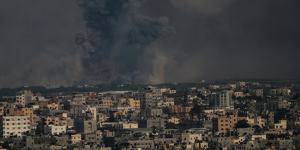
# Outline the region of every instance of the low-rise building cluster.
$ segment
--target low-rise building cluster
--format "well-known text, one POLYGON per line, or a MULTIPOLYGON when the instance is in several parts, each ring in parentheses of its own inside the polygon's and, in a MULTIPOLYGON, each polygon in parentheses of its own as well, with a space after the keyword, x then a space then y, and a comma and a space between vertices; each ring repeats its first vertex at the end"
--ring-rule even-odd
POLYGON ((2 149, 18 149, 79 150, 112 150, 116 149, 125 150, 183 150, 228 149, 252 150, 261 149, 300 149, 300 93, 294 84, 281 83, 228 81, 219 83, 203 83, 187 85, 183 87, 176 84, 166 85, 149 86, 135 91, 91 91, 85 92, 71 91, 61 91, 56 93, 46 94, 25 90, 18 92, 15 96, 2 98, 0 105, 0 130, 1 136, 0 145, 2 149))

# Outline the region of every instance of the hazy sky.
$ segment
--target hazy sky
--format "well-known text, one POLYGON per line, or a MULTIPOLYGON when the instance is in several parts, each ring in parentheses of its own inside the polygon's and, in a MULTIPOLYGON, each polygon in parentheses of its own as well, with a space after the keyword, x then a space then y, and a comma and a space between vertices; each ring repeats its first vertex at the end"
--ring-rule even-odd
POLYGON ((300 78, 300 0, 174 0, 25 0, 0 0, 0 87, 12 87, 24 85, 69 85, 75 83, 108 83, 115 82, 138 83, 188 82, 204 79, 243 78, 300 78))

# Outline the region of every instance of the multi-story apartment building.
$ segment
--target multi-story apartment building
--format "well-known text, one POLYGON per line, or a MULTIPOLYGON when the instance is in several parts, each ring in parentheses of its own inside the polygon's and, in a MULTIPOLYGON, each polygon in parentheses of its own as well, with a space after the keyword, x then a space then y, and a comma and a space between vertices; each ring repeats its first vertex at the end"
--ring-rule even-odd
POLYGON ((60 104, 57 102, 50 102, 47 104, 47 108, 50 110, 59 110, 60 108, 60 104))
POLYGON ((33 93, 30 91, 25 90, 20 92, 18 93, 17 93, 16 97, 16 101, 17 105, 24 107, 29 103, 32 101, 33 97, 33 93))
POLYGON ((80 142, 82 138, 81 135, 82 134, 74 134, 72 135, 71 135, 70 139, 72 144, 75 144, 80 142))
POLYGON ((111 99, 105 98, 106 99, 102 99, 100 102, 100 106, 99 104, 100 108, 111 108, 113 105, 113 103, 111 99))
POLYGON ((218 116, 218 117, 213 119, 213 127, 214 131, 216 131, 220 133, 226 133, 227 131, 231 131, 235 126, 238 121, 238 117, 237 114, 232 114, 228 115, 218 116))
POLYGON ((86 134, 95 132, 97 130, 97 126, 96 121, 95 121, 91 119, 86 120, 86 119, 79 118, 75 120, 75 128, 76 130, 86 134))
POLYGON ((5 105, 1 104, 0 105, 0 116, 3 116, 5 113, 5 105))
POLYGON ((48 116, 45 121, 46 125, 62 126, 72 127, 74 124, 73 119, 72 119, 69 117, 60 117, 52 116, 48 116))
POLYGON ((52 135, 58 135, 66 133, 66 128, 68 128, 64 125, 60 126, 50 125, 46 128, 48 129, 48 133, 50 133, 52 135))
POLYGON ((175 106, 171 106, 170 108, 173 113, 188 113, 192 110, 192 106, 188 106, 178 105, 173 105, 175 106))
POLYGON ((196 142, 197 140, 200 141, 202 140, 202 135, 197 133, 191 133, 187 132, 185 133, 181 133, 181 142, 184 143, 191 144, 196 142))
POLYGON ((30 121, 31 125, 34 125, 35 123, 36 115, 34 115, 33 110, 32 108, 19 108, 15 109, 14 115, 17 116, 28 116, 30 117, 30 121))
POLYGON ((141 101, 137 100, 130 98, 129 100, 128 98, 128 103, 130 107, 138 109, 139 107, 140 109, 140 102, 141 101))
POLYGON ((223 91, 210 93, 212 94, 209 97, 209 104, 211 107, 218 108, 232 108, 233 106, 232 93, 233 95, 232 91, 229 90, 225 90, 223 91))
POLYGON ((2 120, 2 133, 3 137, 18 136, 22 136, 22 134, 26 132, 31 130, 30 120, 30 116, 4 116, 2 120))
POLYGON ((92 114, 92 117, 94 121, 96 121, 98 120, 97 117, 98 119, 97 114, 98 116, 97 112, 97 108, 95 107, 90 107, 89 110, 92 114))

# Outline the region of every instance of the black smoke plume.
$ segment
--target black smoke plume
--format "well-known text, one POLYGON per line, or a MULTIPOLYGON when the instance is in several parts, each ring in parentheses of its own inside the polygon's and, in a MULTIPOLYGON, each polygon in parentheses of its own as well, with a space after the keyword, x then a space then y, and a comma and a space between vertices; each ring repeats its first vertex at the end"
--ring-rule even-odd
MULTIPOLYGON (((122 82, 126 83, 143 82, 148 82, 150 77, 146 74, 151 74, 152 70, 146 70, 142 67, 153 65, 151 61, 145 62, 143 57, 154 57, 150 55, 145 56, 145 52, 149 49, 150 46, 160 39, 165 38, 173 34, 174 30, 170 25, 169 27, 168 19, 164 17, 152 17, 142 14, 140 8, 146 2, 139 0, 80 0, 80 5, 84 10, 84 16, 86 23, 87 31, 85 35, 79 35, 76 40, 86 51, 86 55, 83 61, 86 73, 84 82, 108 83, 113 82, 122 82)), ((146 58, 150 60, 152 58, 146 58)))

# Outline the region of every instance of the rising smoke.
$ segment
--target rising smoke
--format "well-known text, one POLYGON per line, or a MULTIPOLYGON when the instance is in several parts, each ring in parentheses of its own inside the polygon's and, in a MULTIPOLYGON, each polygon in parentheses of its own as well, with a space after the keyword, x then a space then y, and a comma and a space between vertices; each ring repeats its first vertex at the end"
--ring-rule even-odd
POLYGON ((79 35, 76 41, 86 50, 87 54, 84 60, 85 71, 84 82, 94 82, 98 83, 117 82, 129 83, 140 82, 148 82, 150 78, 157 75, 152 72, 157 69, 151 67, 154 65, 152 61, 156 56, 152 54, 146 55, 147 51, 151 51, 155 54, 155 50, 151 48, 156 42, 173 34, 174 30, 169 24, 168 18, 164 17, 151 17, 140 13, 145 1, 139 0, 81 0, 80 5, 84 10, 84 17, 86 21, 87 32, 85 36, 79 35))
POLYGON ((234 0, 75 0, 25 0, 2 0, 0 4, 0 86, 41 85, 51 84, 60 85, 68 85, 76 83, 149 83, 200 81, 202 79, 244 78, 299 78, 300 74, 299 48, 300 30, 300 15, 300 0, 289 0, 285 1, 279 0, 246 0, 242 1, 234 0))
POLYGON ((247 78, 295 78, 300 73, 294 71, 297 66, 294 62, 296 58, 292 59, 293 55, 284 54, 283 49, 295 54, 299 45, 295 40, 294 32, 300 30, 291 24, 300 24, 295 17, 300 15, 295 12, 299 2, 295 1, 283 2, 279 0, 262 2, 257 0, 251 1, 221 0, 100 0, 82 0, 82 6, 88 30, 85 40, 90 53, 85 61, 88 75, 86 79, 94 81, 153 83, 170 82, 198 81, 202 78, 213 79, 242 77, 247 78), (281 71, 277 71, 277 66, 281 66, 281 71))

